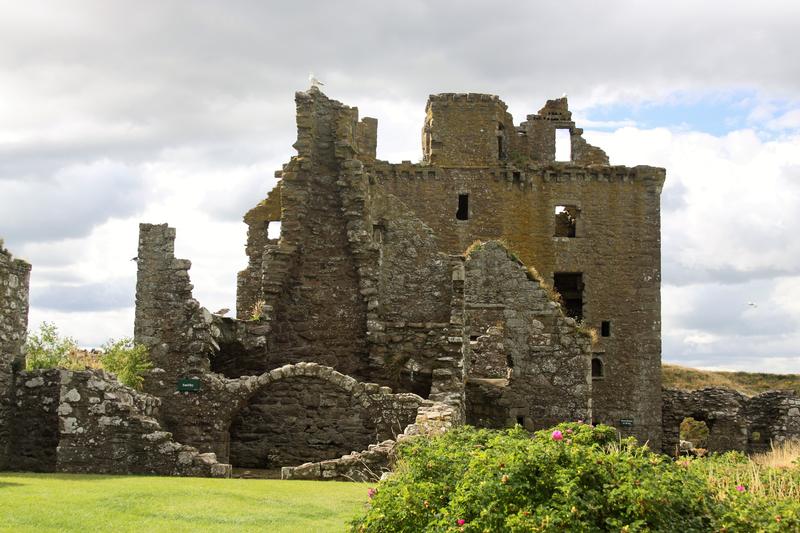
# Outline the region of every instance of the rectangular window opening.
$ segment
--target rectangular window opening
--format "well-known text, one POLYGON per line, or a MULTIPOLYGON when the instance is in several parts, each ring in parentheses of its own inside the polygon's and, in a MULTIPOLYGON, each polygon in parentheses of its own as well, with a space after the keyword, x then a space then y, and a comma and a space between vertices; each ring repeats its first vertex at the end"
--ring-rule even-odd
POLYGON ((384 240, 384 234, 385 230, 383 226, 379 224, 375 224, 377 225, 373 225, 373 241, 377 244, 382 244, 384 240))
POLYGON ((571 134, 569 129, 563 128, 559 128, 555 130, 555 161, 562 162, 568 162, 572 160, 571 147, 571 134))
POLYGON ((584 285, 582 279, 582 273, 554 272, 554 288, 561 296, 563 303, 563 308, 566 316, 571 317, 577 320, 582 320, 583 316, 583 293, 584 285))
POLYGON ((559 237, 565 237, 572 238, 576 237, 577 222, 579 213, 579 209, 575 206, 559 205, 555 207, 555 225, 554 236, 559 237))
POLYGON ((521 180, 521 172, 519 171, 514 171, 513 174, 513 181, 517 183, 519 183, 521 180))
POLYGON ((599 358, 593 358, 591 361, 591 372, 592 378, 599 378, 604 377, 603 361, 599 358))
POLYGON ((458 194, 458 209, 456 215, 457 220, 468 220, 469 216, 469 194, 458 194))
POLYGON ((520 415, 517 415, 516 420, 517 418, 517 424, 521 426, 524 426, 524 421, 525 423, 524 416, 520 415))
POLYGON ((269 221, 267 228, 267 238, 271 240, 275 240, 280 238, 281 234, 281 221, 269 221))
POLYGON ((602 321, 601 324, 601 336, 604 337, 610 337, 611 333, 611 322, 609 321, 602 321))

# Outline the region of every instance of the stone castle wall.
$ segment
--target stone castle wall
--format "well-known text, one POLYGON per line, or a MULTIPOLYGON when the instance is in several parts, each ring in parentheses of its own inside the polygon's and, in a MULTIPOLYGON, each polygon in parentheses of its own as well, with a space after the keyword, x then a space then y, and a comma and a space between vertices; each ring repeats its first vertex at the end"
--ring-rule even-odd
POLYGON ((720 452, 730 450, 738 450, 749 453, 769 451, 771 444, 791 439, 800 440, 800 398, 792 391, 770 391, 751 397, 732 390, 719 388, 706 388, 690 391, 665 388, 663 395, 662 417, 663 421, 663 452, 674 456, 679 448, 680 424, 687 416, 705 422, 709 430, 707 447, 710 452, 720 452))
POLYGON ((428 177, 430 170, 419 178, 413 167, 375 165, 373 171, 386 191, 413 208, 414 214, 433 230, 442 249, 451 253, 461 253, 475 240, 501 239, 528 265, 535 268, 551 286, 556 272, 581 273, 583 284, 583 324, 600 331, 602 322, 610 322, 610 336, 600 338, 595 350, 604 363, 604 377, 594 380, 593 409, 595 420, 617 426, 622 432, 655 442, 660 432, 660 192, 664 177, 663 169, 647 167, 584 167, 562 164, 542 167, 530 166, 517 170, 496 167, 479 169, 435 168, 434 177, 428 177), (555 237, 555 208, 562 205, 579 207, 576 238, 555 237), (458 220, 456 216, 460 194, 469 194, 469 220, 458 220), (620 425, 622 419, 634 420, 632 427, 620 425))
POLYGON ((8 465, 10 439, 9 422, 11 415, 15 371, 24 367, 24 358, 23 347, 26 337, 28 321, 28 297, 31 266, 22 260, 16 259, 4 248, 0 239, 0 471, 8 465))
POLYGON ((230 476, 230 466, 218 462, 213 454, 200 454, 196 449, 175 442, 170 433, 163 430, 156 418, 161 401, 155 397, 140 393, 121 384, 112 376, 97 370, 75 372, 66 370, 53 369, 20 372, 15 397, 15 409, 12 421, 12 451, 9 469, 29 471, 118 474, 138 474, 225 477, 230 476))
POLYGON ((558 305, 550 299, 546 290, 508 250, 499 243, 491 241, 474 247, 467 257, 465 295, 468 325, 471 335, 499 329, 494 346, 488 347, 496 366, 502 360, 507 366, 506 379, 485 379, 470 368, 467 392, 467 422, 484 427, 507 427, 518 423, 531 430, 545 428, 566 420, 590 420, 592 416, 592 391, 590 371, 591 337, 580 331, 573 319, 564 316, 558 305))

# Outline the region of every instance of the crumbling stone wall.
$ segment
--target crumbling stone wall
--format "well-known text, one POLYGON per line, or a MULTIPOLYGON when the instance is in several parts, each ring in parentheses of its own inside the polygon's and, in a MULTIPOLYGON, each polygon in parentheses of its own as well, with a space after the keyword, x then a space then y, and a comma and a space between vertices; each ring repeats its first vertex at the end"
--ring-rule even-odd
POLYGON ((9 433, 15 371, 24 367, 24 358, 23 347, 27 333, 29 281, 31 266, 22 260, 16 259, 4 248, 2 239, 0 241, 0 471, 8 465, 10 438, 9 433))
POLYGON ((215 477, 230 476, 230 465, 219 463, 213 454, 200 454, 196 449, 175 442, 170 433, 163 430, 156 419, 161 401, 153 396, 139 393, 121 384, 112 376, 100 370, 74 371, 56 369, 23 371, 19 375, 12 429, 12 450, 10 468, 17 470, 48 472, 173 475, 215 477))
POLYGON ((13 401, 13 413, 8 422, 10 429, 10 455, 7 467, 11 470, 41 472, 56 472, 57 456, 57 448, 59 441, 59 417, 58 412, 61 381, 61 371, 56 369, 50 370, 22 371, 17 375, 13 401))
POLYGON ((687 416, 705 422, 709 430, 708 451, 715 452, 738 450, 750 453, 769 450, 770 442, 778 442, 789 439, 800 439, 800 399, 793 391, 769 391, 750 398, 736 391, 719 388, 707 388, 690 391, 665 388, 663 394, 662 416, 663 424, 663 452, 674 455, 678 449, 680 424, 687 416))
POLYGON ((467 259, 465 296, 467 312, 467 326, 470 334, 493 333, 495 351, 499 342, 508 368, 508 379, 484 379, 485 363, 476 361, 477 376, 472 370, 467 393, 467 421, 474 425, 493 427, 507 427, 519 422, 529 429, 539 429, 567 420, 590 420, 592 415, 590 363, 591 337, 579 330, 574 320, 564 316, 558 304, 550 299, 544 287, 501 243, 491 241, 473 247, 467 259), (502 324, 484 322, 487 308, 502 324), (484 405, 492 405, 492 419, 482 417, 484 405))
POLYGON ((231 443, 230 462, 235 466, 255 468, 295 465, 309 461, 318 461, 338 457, 354 449, 365 449, 371 444, 395 437, 414 419, 420 399, 412 395, 392 395, 388 392, 372 396, 372 401, 367 401, 369 397, 356 396, 350 391, 319 377, 300 376, 276 382, 256 393, 239 413, 231 426, 231 443))

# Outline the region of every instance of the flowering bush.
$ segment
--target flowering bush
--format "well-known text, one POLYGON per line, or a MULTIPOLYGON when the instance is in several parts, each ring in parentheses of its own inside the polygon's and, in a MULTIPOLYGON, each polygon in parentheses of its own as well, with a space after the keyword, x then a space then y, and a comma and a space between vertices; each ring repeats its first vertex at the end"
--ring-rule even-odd
POLYGON ((688 468, 676 466, 668 457, 653 453, 629 439, 619 440, 613 427, 569 423, 530 435, 519 427, 503 431, 479 430, 463 426, 433 439, 419 438, 400 443, 398 454, 399 460, 394 475, 381 483, 371 499, 366 514, 352 523, 352 530, 357 532, 490 531, 676 531, 708 531, 713 527, 714 517, 721 513, 720 504, 711 494, 702 475, 688 468))

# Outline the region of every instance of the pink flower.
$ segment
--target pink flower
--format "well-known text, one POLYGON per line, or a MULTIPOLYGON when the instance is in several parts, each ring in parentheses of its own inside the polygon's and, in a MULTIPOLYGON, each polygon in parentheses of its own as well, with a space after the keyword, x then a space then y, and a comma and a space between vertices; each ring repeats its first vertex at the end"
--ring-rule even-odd
POLYGON ((742 485, 738 485, 734 488, 738 491, 741 492, 745 491, 745 487, 742 485))
POLYGON ((373 499, 377 493, 377 489, 373 488, 369 488, 368 491, 368 497, 371 499, 373 499))
POLYGON ((553 440, 560 441, 563 439, 563 435, 561 431, 559 430, 554 430, 551 435, 553 440))
POLYGON ((457 521, 457 525, 459 526, 463 526, 465 523, 466 522, 465 519, 458 519, 457 521))
POLYGON ((573 432, 573 430, 571 429, 567 429, 566 432, 568 434, 572 434, 573 432))

